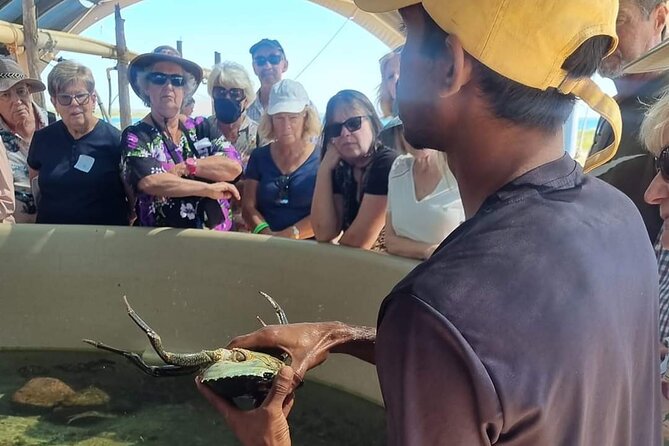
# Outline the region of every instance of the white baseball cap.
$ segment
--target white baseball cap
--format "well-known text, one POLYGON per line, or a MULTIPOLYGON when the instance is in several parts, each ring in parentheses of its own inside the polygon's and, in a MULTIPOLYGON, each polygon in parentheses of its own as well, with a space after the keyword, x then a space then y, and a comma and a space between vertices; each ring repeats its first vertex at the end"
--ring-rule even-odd
POLYGON ((281 113, 301 113, 310 102, 306 91, 302 85, 296 81, 288 79, 284 79, 275 84, 270 91, 268 107, 266 111, 269 116, 281 113))

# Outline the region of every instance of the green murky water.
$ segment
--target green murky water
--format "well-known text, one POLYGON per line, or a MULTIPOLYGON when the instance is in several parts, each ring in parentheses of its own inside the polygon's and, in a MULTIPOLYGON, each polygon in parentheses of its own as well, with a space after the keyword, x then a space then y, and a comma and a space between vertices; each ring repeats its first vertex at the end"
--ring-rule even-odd
MULTIPOLYGON (((154 378, 145 375, 123 359, 97 352, 21 351, 0 351, 0 446, 56 446, 65 445, 88 446, 163 446, 238 445, 220 417, 196 391, 192 377, 154 378), (52 410, 39 414, 27 414, 11 403, 11 395, 31 378, 42 376, 58 378, 77 391, 93 385, 111 396, 110 403, 101 410, 83 415, 52 410)), ((384 418, 383 409, 364 400, 319 384, 307 382, 298 391, 295 405, 289 419, 294 445, 360 445, 371 446, 384 444, 384 418)))

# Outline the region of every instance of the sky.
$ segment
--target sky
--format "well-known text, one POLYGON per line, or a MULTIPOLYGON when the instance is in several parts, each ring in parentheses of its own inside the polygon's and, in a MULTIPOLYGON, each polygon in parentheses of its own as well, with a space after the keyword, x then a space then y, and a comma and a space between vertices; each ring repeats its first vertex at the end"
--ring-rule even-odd
MULTIPOLYGON (((149 52, 159 45, 167 44, 176 47, 176 40, 182 40, 184 57, 210 69, 214 62, 214 51, 220 52, 222 60, 231 60, 242 64, 249 72, 256 88, 260 86, 251 66, 250 46, 262 38, 276 39, 283 45, 290 66, 284 77, 298 80, 303 84, 319 111, 323 114, 328 99, 340 90, 350 88, 360 90, 376 104, 376 89, 380 81, 378 62, 390 49, 373 35, 353 22, 327 9, 306 0, 145 0, 120 10, 125 22, 126 43, 129 49, 137 53, 149 52)), ((62 52, 58 56, 78 61, 92 69, 99 95, 105 104, 110 101, 106 70, 116 64, 113 60, 87 55, 62 52)), ((84 31, 80 35, 111 43, 115 42, 114 16, 110 15, 84 31)), ((212 111, 205 86, 201 86, 196 95, 196 114, 207 115, 212 111)), ((130 89, 131 103, 134 113, 140 113, 147 109, 130 89)), ((117 95, 116 72, 112 70, 112 97, 117 95)), ((41 75, 45 81, 51 67, 47 68, 41 75)), ((112 105, 112 110, 119 108, 117 99, 112 105)))

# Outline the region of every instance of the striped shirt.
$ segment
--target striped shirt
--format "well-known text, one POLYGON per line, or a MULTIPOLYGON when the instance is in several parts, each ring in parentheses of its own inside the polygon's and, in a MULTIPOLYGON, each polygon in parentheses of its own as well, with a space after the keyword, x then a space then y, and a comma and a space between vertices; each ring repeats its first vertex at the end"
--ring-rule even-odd
POLYGON ((659 316, 660 338, 663 339, 669 337, 669 249, 664 249, 661 244, 662 230, 657 239, 655 246, 655 250, 658 262, 659 282, 659 316))

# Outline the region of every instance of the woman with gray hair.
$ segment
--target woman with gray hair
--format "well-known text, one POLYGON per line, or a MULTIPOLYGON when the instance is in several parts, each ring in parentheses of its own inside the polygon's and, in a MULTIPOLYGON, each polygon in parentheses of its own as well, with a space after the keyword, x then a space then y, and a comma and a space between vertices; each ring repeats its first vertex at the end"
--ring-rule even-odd
POLYGON ((130 214, 125 192, 120 177, 120 133, 118 129, 94 116, 93 112, 96 104, 95 83, 90 69, 73 61, 62 61, 54 67, 48 77, 48 91, 53 105, 60 116, 61 120, 35 133, 32 140, 27 161, 30 168, 31 183, 36 176, 39 187, 39 196, 37 206, 37 223, 66 224, 128 225, 130 214))
POLYGON ((258 147, 258 123, 247 116, 247 108, 255 99, 256 95, 248 73, 240 64, 229 61, 215 65, 210 74, 207 85, 209 93, 213 100, 215 113, 208 118, 211 125, 211 133, 214 138, 222 136, 234 146, 240 155, 245 167, 252 151, 258 147))
POLYGON ((16 202, 16 209, 14 215, 17 223, 34 223, 36 216, 36 207, 29 180, 29 170, 27 162, 28 151, 35 131, 43 128, 55 121, 55 115, 46 111, 35 103, 32 99, 32 94, 46 90, 46 86, 38 79, 32 79, 25 75, 21 67, 12 59, 8 57, 0 57, 0 138, 4 144, 13 177, 16 202))
POLYGON ((232 222, 229 213, 230 206, 228 200, 232 197, 239 199, 238 190, 228 182, 236 180, 242 172, 241 162, 235 148, 221 138, 215 139, 211 137, 208 121, 200 117, 194 119, 178 114, 184 99, 193 95, 202 79, 202 69, 195 63, 182 58, 176 50, 163 45, 150 53, 143 54, 134 59, 129 66, 129 81, 136 94, 151 108, 150 113, 137 124, 126 128, 122 137, 122 167, 124 181, 137 197, 138 222, 142 226, 167 226, 183 228, 207 228, 219 230, 230 230, 232 222))

